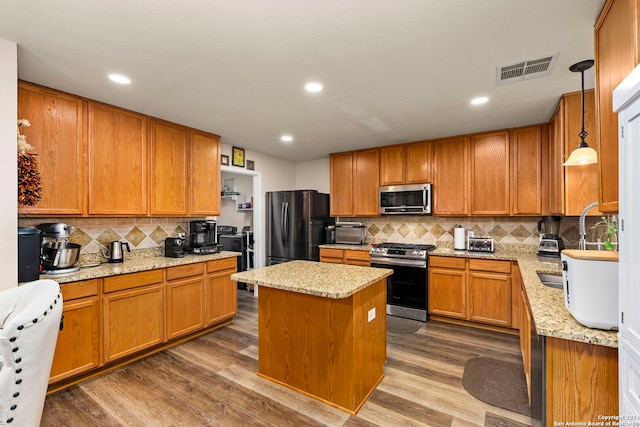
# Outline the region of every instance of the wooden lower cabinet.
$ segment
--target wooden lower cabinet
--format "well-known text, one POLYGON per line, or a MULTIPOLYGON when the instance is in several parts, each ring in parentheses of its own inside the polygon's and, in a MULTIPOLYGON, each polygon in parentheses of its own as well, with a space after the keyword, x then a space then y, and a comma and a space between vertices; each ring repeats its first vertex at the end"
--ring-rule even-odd
POLYGON ((107 363, 161 343, 165 341, 164 313, 165 309, 165 302, 162 270, 151 271, 104 278, 103 312, 104 320, 103 328, 104 350, 104 362, 107 363))
POLYGON ((61 285, 61 289, 63 296, 63 329, 59 332, 50 375, 49 384, 71 377, 100 366, 100 312, 98 280, 88 280, 61 285))
POLYGON ((370 257, 369 252, 360 250, 341 249, 329 248, 320 248, 320 262, 365 266, 370 267, 370 257))
POLYGON ((167 268, 166 297, 167 302, 166 321, 166 335, 168 340, 193 332, 204 327, 204 308, 205 282, 205 263, 199 263, 167 268))
POLYGON ((435 257, 429 257, 429 273, 428 298, 429 314, 505 327, 512 327, 511 261, 480 260, 450 257, 435 257))
POLYGON ((207 264, 207 276, 205 294, 205 308, 206 320, 205 322, 207 326, 233 317, 237 314, 237 283, 229 277, 237 271, 237 263, 236 258, 228 258, 220 260, 210 261, 207 264))

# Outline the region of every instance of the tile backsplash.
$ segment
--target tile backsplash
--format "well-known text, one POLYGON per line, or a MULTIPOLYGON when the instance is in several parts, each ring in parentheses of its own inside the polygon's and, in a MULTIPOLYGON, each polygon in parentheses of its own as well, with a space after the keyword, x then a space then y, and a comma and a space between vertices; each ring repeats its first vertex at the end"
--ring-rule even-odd
MULTIPOLYGON (((346 221, 362 221, 367 227, 366 243, 377 243, 389 241, 398 242, 449 245, 453 245, 453 229, 458 224, 469 230, 473 230, 477 237, 493 237, 497 244, 537 245, 540 241, 537 226, 540 217, 457 217, 407 216, 400 215, 371 218, 341 218, 346 221)), ((131 249, 157 249, 162 247, 165 237, 177 237, 179 233, 188 233, 188 222, 194 218, 158 217, 128 217, 124 218, 18 218, 19 227, 33 227, 46 222, 64 222, 74 227, 70 241, 82 245, 82 255, 100 253, 111 241, 118 240, 129 243, 131 249)), ((560 234, 567 248, 577 248, 579 236, 578 217, 563 217, 561 221, 560 234)), ((588 240, 595 241, 592 228, 601 218, 588 216, 586 224, 588 232, 588 240)))

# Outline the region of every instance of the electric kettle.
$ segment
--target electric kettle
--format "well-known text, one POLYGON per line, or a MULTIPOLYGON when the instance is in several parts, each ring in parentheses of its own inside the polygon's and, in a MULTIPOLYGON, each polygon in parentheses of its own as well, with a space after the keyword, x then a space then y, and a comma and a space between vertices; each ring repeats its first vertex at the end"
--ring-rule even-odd
POLYGON ((124 261, 123 247, 126 247, 127 251, 131 252, 128 242, 112 241, 109 245, 108 255, 107 257, 109 263, 119 263, 124 261))

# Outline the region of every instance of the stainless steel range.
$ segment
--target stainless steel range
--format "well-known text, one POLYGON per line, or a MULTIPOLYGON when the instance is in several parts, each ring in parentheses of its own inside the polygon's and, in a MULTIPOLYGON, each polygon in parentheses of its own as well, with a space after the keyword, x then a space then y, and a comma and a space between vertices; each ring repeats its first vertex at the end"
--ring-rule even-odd
POLYGON ((371 267, 379 267, 392 269, 395 273, 387 279, 387 301, 386 312, 390 315, 423 321, 427 320, 428 316, 427 309, 427 288, 428 282, 427 265, 428 253, 435 249, 434 245, 409 244, 388 242, 377 245, 370 250, 371 262, 371 267))

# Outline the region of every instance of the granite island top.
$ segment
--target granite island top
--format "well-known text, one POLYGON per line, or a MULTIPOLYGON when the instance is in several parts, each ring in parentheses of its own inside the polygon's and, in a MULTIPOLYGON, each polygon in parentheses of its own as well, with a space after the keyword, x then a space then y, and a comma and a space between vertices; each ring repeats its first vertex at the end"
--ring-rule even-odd
POLYGON ((394 271, 389 269, 317 262, 297 260, 233 274, 230 279, 242 282, 272 288, 335 299, 346 298, 375 283, 391 275, 394 271))
POLYGON ((127 259, 121 263, 109 263, 105 262, 98 265, 82 266, 79 271, 65 274, 41 274, 39 279, 51 279, 56 281, 61 284, 79 281, 106 277, 137 272, 159 269, 189 264, 233 257, 242 256, 240 252, 222 251, 216 254, 198 255, 187 254, 182 258, 175 258, 160 256, 147 257, 127 259))

